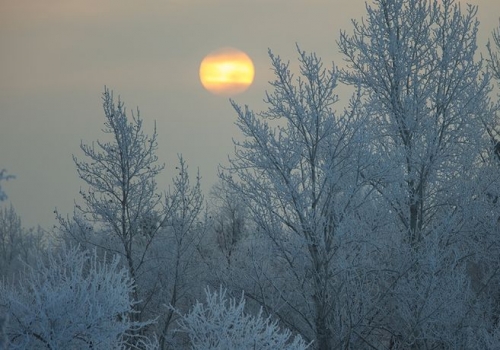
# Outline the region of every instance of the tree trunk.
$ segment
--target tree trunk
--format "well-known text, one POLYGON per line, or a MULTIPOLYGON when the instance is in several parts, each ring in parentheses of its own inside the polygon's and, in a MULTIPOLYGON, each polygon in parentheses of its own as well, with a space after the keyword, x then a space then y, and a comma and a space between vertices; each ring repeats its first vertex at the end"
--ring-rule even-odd
POLYGON ((313 298, 315 305, 316 316, 315 320, 316 334, 316 342, 318 350, 328 350, 332 349, 332 333, 328 323, 328 316, 331 310, 329 309, 332 307, 329 302, 327 284, 328 272, 327 259, 318 250, 317 245, 313 244, 310 249, 314 264, 314 289, 315 287, 313 298))

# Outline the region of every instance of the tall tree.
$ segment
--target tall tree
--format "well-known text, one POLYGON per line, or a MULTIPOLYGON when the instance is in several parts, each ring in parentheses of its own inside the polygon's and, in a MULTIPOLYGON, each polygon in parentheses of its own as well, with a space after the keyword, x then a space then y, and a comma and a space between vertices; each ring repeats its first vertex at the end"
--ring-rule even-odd
POLYGON ((355 311, 347 316, 343 302, 359 289, 353 287, 362 276, 351 270, 355 260, 359 258, 354 247, 361 247, 362 223, 357 225, 360 230, 355 232, 353 222, 368 195, 365 181, 360 175, 364 166, 359 160, 370 160, 359 155, 366 152, 362 142, 364 129, 356 99, 352 100, 349 110, 342 113, 335 113, 332 106, 338 101, 335 93, 337 74, 334 68, 325 69, 318 56, 299 51, 300 77, 295 79, 287 64, 270 52, 275 79, 272 83, 273 91, 266 94, 267 111, 255 113, 246 107, 242 109, 232 101, 238 116, 237 124, 246 139, 235 143, 236 150, 229 167, 221 172, 221 178, 246 200, 256 228, 252 239, 257 243, 262 236, 265 241, 255 249, 249 250, 249 258, 255 271, 245 290, 246 295, 260 302, 268 312, 277 314, 291 328, 298 331, 309 340, 314 340, 316 348, 324 350, 336 348, 349 331, 341 329, 344 317, 356 319, 355 311))
POLYGON ((88 186, 88 191, 80 190, 84 204, 76 205, 73 218, 65 219, 58 215, 63 233, 88 248, 94 246, 103 251, 121 255, 135 284, 133 294, 135 311, 131 315, 137 320, 157 319, 155 324, 142 331, 158 334, 160 348, 169 348, 173 343, 174 333, 170 327, 176 316, 163 306, 171 305, 184 310, 202 291, 203 285, 196 289, 201 273, 198 264, 198 243, 205 230, 204 205, 199 173, 195 181, 190 182, 187 165, 183 158, 179 156, 178 174, 173 178, 173 184, 162 196, 157 190, 156 178, 165 166, 157 164, 157 138, 156 127, 151 135, 145 134, 139 111, 130 118, 126 114, 124 104, 120 101, 115 105, 112 93, 106 89, 103 95, 105 118, 105 127, 103 131, 109 138, 109 142, 99 141, 90 145, 82 143, 81 147, 86 159, 74 158, 78 173, 88 186))
POLYGON ((367 18, 360 22, 353 21, 353 34, 341 33, 339 45, 348 67, 340 73, 342 81, 361 89, 364 105, 370 111, 371 149, 381 161, 362 174, 369 177, 373 187, 380 197, 380 206, 385 206, 387 219, 395 223, 393 234, 393 251, 405 253, 386 256, 387 269, 397 273, 389 280, 391 302, 384 308, 394 312, 384 325, 393 339, 393 344, 407 348, 456 348, 464 346, 461 328, 465 327, 472 313, 469 308, 474 297, 469 287, 466 265, 472 256, 476 259, 487 252, 478 249, 477 243, 485 240, 484 231, 479 228, 482 220, 475 209, 479 198, 484 198, 486 194, 479 185, 482 151, 491 145, 483 126, 493 115, 489 104, 490 78, 484 71, 483 63, 476 55, 477 7, 468 5, 464 10, 453 0, 428 1, 412 0, 375 0, 373 6, 367 5, 367 18))
POLYGON ((201 188, 199 172, 194 181, 190 180, 188 167, 183 157, 179 155, 179 164, 176 168, 177 173, 171 185, 165 195, 164 209, 165 215, 161 223, 161 228, 147 255, 149 261, 144 265, 142 281, 149 293, 144 295, 147 305, 148 314, 157 318, 156 333, 159 339, 160 349, 178 348, 175 330, 171 327, 177 317, 171 308, 166 310, 165 305, 184 310, 202 295, 206 273, 200 260, 200 242, 206 232, 205 203, 201 188))
POLYGON ((483 76, 483 63, 475 59, 478 24, 476 17, 477 7, 468 6, 465 14, 454 0, 430 1, 375 0, 373 7, 367 5, 368 18, 360 23, 353 21, 354 32, 351 37, 345 32, 341 33, 339 44, 348 66, 342 73, 342 81, 361 88, 371 112, 374 151, 384 160, 383 176, 375 186, 387 199, 412 244, 417 245, 438 211, 452 207, 456 202, 450 183, 465 172, 464 164, 474 164, 482 137, 481 117, 490 114, 488 95, 490 88, 489 76, 483 76))
MULTIPOLYGON (((158 159, 155 153, 157 148, 157 139, 156 126, 150 136, 143 132, 143 121, 140 117, 139 109, 130 119, 126 113, 124 103, 120 101, 115 105, 112 92, 105 88, 103 95, 103 105, 105 120, 103 132, 110 137, 110 141, 98 141, 89 145, 82 143, 80 147, 87 160, 83 160, 73 157, 79 176, 88 186, 88 191, 80 190, 83 201, 83 205, 76 205, 74 219, 70 221, 59 217, 63 230, 74 236, 79 242, 99 246, 104 249, 123 256, 132 279, 137 283, 138 279, 138 271, 144 263, 148 251, 159 229, 165 212, 161 204, 161 195, 157 193, 156 177, 165 166, 156 164, 158 159), (147 233, 143 232, 147 226, 147 233)), ((134 289, 135 300, 139 300, 140 286, 136 285, 134 289)), ((137 303, 135 308, 141 308, 137 303)), ((140 313, 133 314, 138 317, 140 313)))

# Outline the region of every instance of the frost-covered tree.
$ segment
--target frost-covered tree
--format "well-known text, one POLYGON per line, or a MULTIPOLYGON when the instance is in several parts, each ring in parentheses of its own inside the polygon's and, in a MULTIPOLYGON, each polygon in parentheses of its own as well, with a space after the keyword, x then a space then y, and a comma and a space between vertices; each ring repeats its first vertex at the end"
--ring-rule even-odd
POLYGON ((478 22, 476 18, 477 7, 468 5, 464 9, 454 0, 427 1, 413 0, 375 0, 372 5, 367 5, 367 17, 361 22, 353 21, 353 33, 341 32, 339 45, 347 65, 341 76, 342 81, 360 89, 364 105, 369 113, 370 150, 380 160, 363 171, 362 176, 368 178, 379 197, 378 206, 388 222, 395 224, 385 234, 390 247, 380 257, 380 265, 395 273, 386 276, 387 299, 378 306, 385 311, 385 317, 380 319, 378 330, 384 330, 394 346, 411 349, 464 347, 463 328, 468 324, 480 325, 482 319, 471 307, 478 304, 471 287, 468 264, 492 252, 487 250, 496 245, 494 236, 482 229, 483 221, 489 221, 477 208, 487 196, 485 180, 481 186, 484 150, 492 147, 483 125, 490 124, 492 116, 488 95, 491 90, 489 76, 484 71, 483 63, 476 55, 478 22))
POLYGON ((161 348, 168 348, 172 339, 170 328, 175 314, 162 312, 162 305, 169 303, 184 310, 196 294, 200 271, 197 256, 199 237, 203 234, 205 222, 203 214, 204 204, 199 173, 195 182, 190 182, 187 165, 181 155, 176 169, 178 173, 173 180, 173 184, 162 196, 157 189, 156 178, 165 166, 157 164, 157 134, 155 128, 150 136, 146 134, 138 111, 128 118, 123 102, 114 103, 112 92, 105 90, 103 97, 105 124, 103 131, 108 139, 90 144, 80 144, 85 159, 73 157, 79 176, 88 186, 88 190, 80 190, 84 203, 76 205, 74 216, 70 219, 65 219, 58 215, 64 240, 75 240, 84 247, 98 247, 99 252, 108 252, 121 255, 135 284, 133 293, 135 312, 130 315, 137 320, 157 319, 156 323, 143 332, 157 334, 161 348))
MULTIPOLYGON (((20 276, 17 282, 9 283, 0 282, 0 310, 11 319, 6 327, 6 333, 10 342, 9 349, 119 349, 131 348, 130 341, 145 323, 134 322, 130 318, 134 302, 131 297, 134 284, 126 268, 120 267, 118 256, 110 257, 109 262, 101 262, 95 251, 83 251, 77 247, 63 249, 60 253, 51 252, 46 260, 39 259, 33 266, 26 266, 25 276, 20 276)), ((132 344, 141 344, 153 349, 154 342, 141 337, 132 344)))
POLYGON ((269 350, 281 349, 286 350, 298 350, 305 349, 309 347, 299 335, 293 336, 288 329, 280 329, 277 321, 263 316, 262 308, 256 316, 245 313, 245 300, 243 295, 239 302, 235 299, 226 297, 227 291, 221 287, 218 293, 206 289, 206 304, 197 302, 187 314, 181 315, 179 322, 179 331, 188 334, 192 350, 231 350, 235 349, 248 350, 254 349, 269 350))
POLYGON ((489 62, 491 68, 496 79, 500 82, 500 26, 493 31, 492 36, 492 42, 490 41, 487 46, 489 53, 490 57, 489 62))
POLYGON ((233 259, 233 254, 238 244, 247 236, 250 229, 250 221, 248 215, 248 208, 244 200, 236 190, 230 188, 225 182, 220 181, 211 188, 210 195, 210 214, 213 232, 216 243, 217 250, 223 255, 228 265, 230 265, 233 259))
MULTIPOLYGON (((45 254, 45 233, 39 226, 38 229, 26 229, 22 226, 20 218, 11 204, 9 207, 0 208, 0 281, 6 283, 17 280, 21 274, 23 267, 23 263, 33 263, 45 254)), ((8 314, 2 311, 0 301, 0 349, 7 349, 8 339, 7 340, 6 330, 9 319, 8 314)))
MULTIPOLYGON (((74 220, 66 220, 59 216, 63 231, 75 238, 79 243, 97 246, 105 250, 122 255, 132 279, 137 282, 138 278, 138 271, 144 263, 148 251, 159 229, 164 216, 161 195, 157 193, 157 186, 155 178, 164 167, 158 164, 156 155, 157 143, 156 127, 151 135, 144 134, 143 121, 140 117, 139 110, 129 118, 126 113, 124 103, 120 101, 115 105, 112 94, 107 88, 103 94, 103 105, 105 120, 103 131, 110 140, 87 144, 82 143, 80 147, 85 157, 83 160, 73 157, 80 178, 88 185, 88 189, 80 191, 84 203, 76 205, 74 220)), ((134 288, 135 299, 140 300, 140 284, 134 288)), ((138 311, 141 305, 136 305, 138 311)), ((133 316, 139 317, 140 313, 133 316)))
POLYGON ((141 280, 146 290, 151 292, 144 294, 145 304, 145 309, 149 315, 157 318, 156 332, 162 349, 179 346, 175 343, 175 334, 171 327, 177 317, 171 309, 164 313, 164 305, 170 305, 181 310, 187 309, 191 304, 202 292, 206 273, 199 254, 200 242, 206 231, 206 221, 204 209, 204 197, 201 190, 200 175, 196 176, 195 181, 191 181, 187 165, 182 156, 179 156, 179 164, 176 168, 177 173, 165 196, 164 208, 165 216, 157 236, 148 253, 141 280))
POLYGON ((482 62, 475 59, 478 24, 476 17, 477 7, 469 6, 464 12, 454 0, 430 1, 374 0, 374 6, 367 6, 368 17, 360 23, 353 21, 354 33, 350 36, 345 31, 341 33, 339 45, 348 67, 342 72, 342 81, 361 88, 365 102, 371 112, 372 148, 381 160, 373 171, 379 173, 379 181, 373 185, 386 199, 396 218, 401 224, 409 241, 416 246, 443 210, 452 210, 457 203, 456 183, 474 167, 483 133, 481 118, 490 114, 488 95, 490 90, 489 77, 484 75, 482 62))
POLYGON ((259 113, 232 103, 238 115, 237 124, 245 139, 235 143, 235 155, 230 161, 230 167, 221 171, 221 178, 246 201, 256 230, 248 234, 254 243, 246 255, 246 281, 239 281, 246 295, 262 304, 266 311, 277 315, 288 327, 298 331, 308 340, 313 340, 318 349, 333 349, 355 334, 350 327, 358 323, 362 307, 358 302, 364 299, 359 295, 366 291, 358 284, 365 278, 362 267, 367 260, 360 261, 360 256, 367 250, 369 238, 363 236, 378 218, 371 218, 369 212, 361 212, 370 194, 361 172, 370 160, 362 143, 365 130, 356 98, 352 100, 348 110, 338 114, 332 109, 337 100, 335 93, 337 74, 334 68, 325 69, 318 56, 299 51, 300 76, 295 79, 287 64, 270 52, 275 79, 272 83, 273 91, 266 94, 267 110, 259 113), (345 304, 352 303, 353 308, 347 308, 345 304))
POLYGON ((44 237, 45 235, 40 227, 37 229, 25 229, 21 223, 21 219, 11 204, 10 206, 0 209, 0 278, 9 278, 13 277, 20 272, 21 262, 29 263, 44 250, 44 237))

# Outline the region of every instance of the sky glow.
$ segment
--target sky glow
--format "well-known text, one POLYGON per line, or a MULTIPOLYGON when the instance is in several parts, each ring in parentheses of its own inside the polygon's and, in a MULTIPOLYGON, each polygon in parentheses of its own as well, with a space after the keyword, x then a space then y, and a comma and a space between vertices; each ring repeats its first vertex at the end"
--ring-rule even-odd
MULTIPOLYGON (((56 207, 62 213, 71 214, 82 183, 78 178, 71 155, 82 156, 79 147, 81 141, 88 143, 102 138, 103 117, 101 96, 105 85, 124 101, 128 111, 139 107, 145 124, 145 132, 151 132, 155 120, 159 136, 158 160, 167 166, 158 179, 159 187, 166 189, 174 176, 178 153, 182 153, 192 172, 199 168, 205 193, 217 181, 217 164, 224 164, 233 150, 232 139, 240 136, 235 125, 235 115, 226 96, 215 96, 204 89, 199 78, 200 63, 206 54, 223 47, 235 47, 245 52, 252 58, 255 69, 255 79, 247 90, 234 97, 237 103, 247 104, 256 111, 265 108, 263 100, 273 78, 267 49, 291 62, 290 68, 296 71, 296 43, 303 50, 316 52, 328 67, 332 61, 341 67, 343 63, 336 44, 340 30, 352 31, 351 18, 359 19, 365 15, 365 2, 349 0, 318 0, 310 1, 288 0, 222 0, 150 1, 147 5, 130 0, 90 1, 64 0, 15 0, 0 3, 0 169, 4 168, 17 177, 2 185, 26 227, 41 225, 49 229, 56 223, 53 212, 56 207)), ((498 0, 470 0, 472 4, 479 5, 478 17, 481 22, 479 36, 479 52, 486 55, 485 46, 491 32, 499 24, 500 4, 498 0)), ((339 91, 341 102, 350 96, 350 91, 339 91)))

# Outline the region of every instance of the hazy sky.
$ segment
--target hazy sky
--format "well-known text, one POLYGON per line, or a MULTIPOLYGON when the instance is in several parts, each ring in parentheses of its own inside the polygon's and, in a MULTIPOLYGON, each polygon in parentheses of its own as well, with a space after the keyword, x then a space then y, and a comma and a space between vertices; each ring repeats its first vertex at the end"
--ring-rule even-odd
MULTIPOLYGON (((139 106, 148 134, 155 119, 159 136, 158 156, 167 168, 158 180, 160 187, 165 188, 170 183, 179 153, 183 154, 193 174, 199 167, 205 194, 216 180, 217 164, 226 162, 227 156, 233 152, 232 138, 240 136, 233 123, 236 116, 226 97, 214 96, 203 89, 198 78, 199 63, 206 54, 221 47, 231 46, 243 50, 253 59, 256 71, 255 83, 244 93, 235 97, 236 101, 258 110, 263 108, 262 99, 271 77, 267 48, 292 61, 296 59, 295 42, 307 51, 314 51, 326 61, 342 65, 336 44, 340 29, 351 30, 350 19, 365 16, 365 2, 361 0, 162 0, 155 1, 109 0, 0 0, 0 169, 5 168, 17 178, 2 184, 26 227, 41 225, 49 229, 55 223, 53 211, 56 206, 61 213, 71 213, 80 187, 85 185, 78 178, 71 154, 81 157, 80 142, 91 142, 102 137, 103 116, 101 94, 105 85, 119 94, 129 110, 139 106)), ((500 0, 471 0, 472 4, 479 5, 480 35, 480 51, 485 51, 484 46, 500 15, 500 0)))

